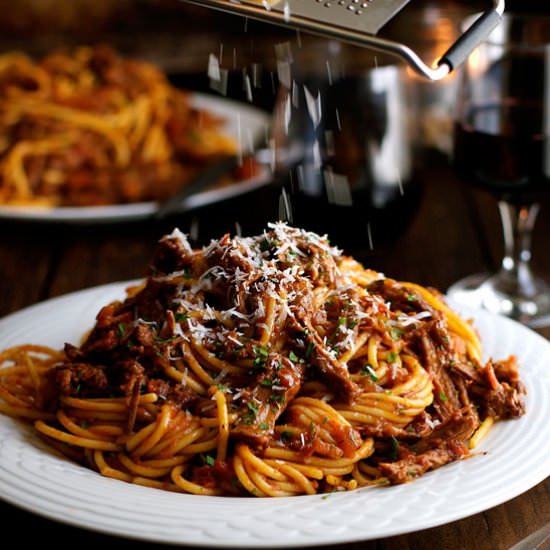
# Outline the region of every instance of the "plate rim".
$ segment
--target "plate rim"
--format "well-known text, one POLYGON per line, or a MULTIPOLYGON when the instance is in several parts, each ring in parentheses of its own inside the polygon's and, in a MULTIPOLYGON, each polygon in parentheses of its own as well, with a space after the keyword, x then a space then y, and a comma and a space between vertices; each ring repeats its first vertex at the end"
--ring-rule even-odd
MULTIPOLYGON (((471 505, 468 513, 457 511, 442 513, 435 518, 431 517, 405 528, 393 527, 371 537, 365 537, 364 531, 358 531, 355 536, 347 530, 345 535, 328 535, 323 533, 308 540, 299 540, 299 546, 306 547, 355 542, 395 536, 438 526, 469 517, 483 511, 504 503, 531 489, 550 475, 550 465, 539 465, 538 470, 530 475, 527 485, 520 479, 507 480, 507 487, 493 494, 487 495, 471 505)), ((153 534, 128 532, 112 525, 95 525, 85 521, 77 515, 60 517, 56 509, 48 510, 46 501, 42 501, 39 509, 3 490, 0 493, 1 499, 18 508, 59 523, 111 536, 144 541, 171 544, 188 544, 199 547, 249 548, 254 547, 285 548, 296 546, 296 541, 288 540, 268 540, 262 545, 258 539, 248 540, 234 540, 222 542, 218 540, 197 540, 185 541, 166 534, 163 538, 153 534)), ((85 288, 41 301, 11 313, 0 319, 0 335, 3 327, 39 313, 44 313, 48 309, 68 303, 83 301, 90 297, 104 295, 106 303, 117 295, 122 296, 126 287, 142 279, 121 281, 85 288)), ((302 502, 309 503, 334 500, 353 499, 353 495, 367 494, 372 488, 368 488, 345 493, 338 493, 327 498, 323 495, 289 497, 276 499, 259 499, 223 497, 203 497, 192 495, 174 494, 191 502, 202 504, 202 499, 211 499, 205 503, 219 501, 225 503, 232 501, 254 502, 257 507, 269 509, 269 503, 286 504, 302 502)), ((550 342, 542 336, 515 321, 486 312, 481 312, 450 304, 467 317, 484 318, 513 330, 518 330, 544 349, 544 356, 550 358, 550 342)), ((32 427, 19 420, 0 415, 0 432, 6 423, 14 423, 32 432, 32 427)), ((122 483, 128 493, 145 491, 150 494, 151 489, 124 483, 116 480, 107 480, 118 484, 122 483)), ((425 479, 438 472, 448 470, 460 463, 453 463, 435 472, 431 472, 408 486, 418 487, 425 479)), ((0 460, 0 488, 5 486, 5 468, 0 460)), ((72 466, 86 471, 86 475, 96 476, 99 475, 78 465, 72 466)), ((0 336, 0 347, 4 348, 3 336, 0 336)), ((386 492, 392 488, 376 488, 386 492)), ((66 464, 66 458, 56 458, 66 464)), ((96 303, 94 313, 100 309, 96 303)))
MULTIPOLYGON (((44 223, 83 225, 90 224, 102 224, 139 221, 152 217, 158 209, 157 201, 143 201, 141 202, 92 206, 78 206, 46 207, 26 205, 8 205, 0 204, 0 221, 14 221, 44 223)), ((221 116, 227 116, 230 112, 236 114, 237 118, 243 115, 257 120, 257 126, 254 130, 255 136, 247 135, 249 143, 245 143, 241 127, 237 127, 237 135, 232 136, 239 140, 244 152, 250 150, 261 132, 268 132, 271 125, 271 115, 264 109, 238 100, 205 92, 187 90, 192 105, 202 109, 207 109, 221 116)), ((245 194, 268 184, 272 178, 271 168, 262 164, 258 175, 217 188, 210 188, 185 198, 178 210, 179 214, 245 194)))

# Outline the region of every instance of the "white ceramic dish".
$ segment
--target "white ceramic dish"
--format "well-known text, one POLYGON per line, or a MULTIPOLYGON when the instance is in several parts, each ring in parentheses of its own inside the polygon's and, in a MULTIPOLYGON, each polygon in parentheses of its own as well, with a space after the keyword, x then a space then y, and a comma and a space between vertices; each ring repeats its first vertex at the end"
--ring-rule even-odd
MULTIPOLYGON (((514 352, 522 365, 522 376, 527 388, 527 414, 518 420, 500 422, 491 431, 475 456, 427 474, 411 484, 392 487, 368 488, 346 493, 274 499, 207 497, 177 494, 133 485, 103 477, 60 456, 39 439, 27 425, 0 415, 0 498, 32 512, 61 522, 110 534, 155 542, 213 547, 270 547, 317 546, 386 537, 431 527, 463 518, 497 505, 531 488, 550 475, 550 344, 535 333, 513 321, 481 312, 469 311, 483 340, 485 355, 503 358, 514 352)), ((80 291, 32 306, 0 320, 0 348, 30 342, 60 347, 66 341, 77 343, 83 332, 91 326, 99 306, 124 296, 125 282, 80 291)))
MULTIPOLYGON (((21 220, 79 224, 98 223, 107 223, 139 220, 152 216, 157 210, 157 202, 139 202, 141 203, 120 204, 103 206, 46 208, 21 206, 19 207, 0 205, 0 219, 21 220)), ((196 93, 191 96, 192 104, 198 108, 207 110, 224 118, 223 130, 237 141, 241 152, 251 152, 256 144, 269 135, 270 118, 268 113, 252 106, 224 98, 196 93)), ((270 181, 270 170, 263 165, 258 176, 221 187, 208 189, 190 196, 182 202, 180 211, 187 211, 243 194, 265 185, 270 181)))

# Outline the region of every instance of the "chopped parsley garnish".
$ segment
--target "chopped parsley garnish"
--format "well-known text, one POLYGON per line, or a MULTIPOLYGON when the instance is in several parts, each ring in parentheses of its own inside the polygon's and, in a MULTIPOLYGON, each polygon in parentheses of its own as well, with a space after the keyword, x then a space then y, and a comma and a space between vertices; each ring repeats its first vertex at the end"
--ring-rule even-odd
POLYGON ((247 425, 255 424, 257 414, 259 409, 258 403, 254 401, 251 401, 246 404, 248 411, 242 417, 242 422, 247 425))
POLYGON ((256 357, 253 361, 253 367, 257 368, 261 368, 265 367, 265 361, 260 357, 256 357))
POLYGON ((260 385, 264 386, 265 387, 270 387, 270 388, 274 385, 276 385, 280 383, 280 379, 279 378, 267 379, 267 378, 260 381, 260 385))
POLYGON ((269 353, 267 346, 260 347, 254 346, 253 351, 255 357, 253 361, 253 366, 256 368, 265 368, 266 364, 269 353))
POLYGON ((213 466, 215 464, 215 460, 212 456, 208 455, 205 455, 204 459, 205 463, 209 466, 213 466))
POLYGON ((393 460, 397 459, 398 455, 398 453, 399 443, 395 436, 393 436, 391 437, 392 445, 392 452, 391 456, 392 460, 393 460))
POLYGON ((259 426, 259 427, 261 430, 265 430, 269 429, 269 427, 267 423, 266 422, 262 422, 259 426))
POLYGON ((409 301, 413 301, 417 299, 417 296, 414 294, 408 294, 407 296, 407 300, 409 301))
POLYGON ((273 402, 277 402, 284 403, 285 401, 285 396, 281 394, 272 394, 269 398, 270 401, 273 402))
POLYGON ((391 364, 395 363, 396 360, 398 355, 394 352, 389 352, 387 355, 387 360, 389 364, 391 364))
POLYGON ((447 401, 448 399, 448 398, 444 392, 442 390, 439 395, 439 396, 442 402, 443 401, 447 401))
POLYGON ((304 359, 300 358, 292 351, 290 351, 289 355, 289 359, 294 362, 303 363, 304 363, 304 359))
POLYGON ((394 326, 391 331, 391 338, 395 340, 400 338, 404 333, 404 331, 396 328, 394 326))
POLYGON ((367 376, 371 378, 374 382, 378 381, 378 377, 375 372, 371 365, 367 364, 361 367, 361 373, 363 376, 367 376))
POLYGON ((268 355, 268 351, 267 346, 262 346, 261 348, 257 348, 257 346, 254 350, 256 354, 258 354, 263 357, 267 357, 268 355))
POLYGON ((123 337, 126 331, 126 327, 124 323, 119 323, 118 326, 118 333, 120 337, 123 337))
POLYGON ((154 338, 157 341, 163 343, 169 342, 177 338, 177 336, 172 336, 165 338, 163 338, 157 335, 155 335, 154 338))
POLYGON ((182 313, 176 313, 175 315, 175 319, 177 322, 181 322, 189 319, 190 318, 189 315, 182 313))
POLYGON ((260 243, 260 249, 263 253, 264 252, 270 249, 272 245, 272 242, 267 239, 263 239, 260 243))
POLYGON ((313 351, 315 346, 313 342, 309 342, 305 354, 305 358, 308 359, 310 358, 311 354, 313 351))

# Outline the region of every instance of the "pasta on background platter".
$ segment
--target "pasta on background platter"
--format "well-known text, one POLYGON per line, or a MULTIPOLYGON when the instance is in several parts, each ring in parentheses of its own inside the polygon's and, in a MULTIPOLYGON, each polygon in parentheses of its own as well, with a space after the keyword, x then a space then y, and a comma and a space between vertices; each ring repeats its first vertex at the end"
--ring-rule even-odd
POLYGON ((146 281, 127 290, 126 298, 102 307, 92 329, 79 346, 67 344, 62 352, 31 345, 10 348, 0 355, 0 412, 32 421, 38 433, 68 456, 106 476, 148 486, 201 495, 287 496, 353 489, 374 484, 398 484, 414 480, 426 472, 467 456, 495 421, 522 416, 524 391, 515 357, 481 363, 481 344, 474 328, 450 309, 438 293, 413 283, 398 282, 363 267, 315 234, 277 222, 260 235, 248 238, 224 236, 195 251, 178 229, 160 240, 146 281))
MULTIPOLYGON (((0 204, 15 206, 95 206, 167 199, 217 158, 238 153, 239 145, 234 138, 224 133, 224 120, 207 110, 194 107, 191 94, 172 85, 158 66, 144 60, 124 58, 106 44, 53 52, 35 61, 20 51, 0 54, 0 204)), ((257 173, 258 168, 251 157, 247 157, 222 183, 246 179, 257 173)))

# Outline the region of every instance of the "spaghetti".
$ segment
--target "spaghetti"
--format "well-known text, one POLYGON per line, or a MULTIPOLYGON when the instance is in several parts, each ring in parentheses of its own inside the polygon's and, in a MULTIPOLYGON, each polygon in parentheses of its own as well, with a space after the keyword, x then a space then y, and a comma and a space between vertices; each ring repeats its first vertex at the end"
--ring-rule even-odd
POLYGON ((28 345, 8 349, 0 355, 0 412, 33 421, 35 429, 62 452, 106 476, 142 485, 200 495, 249 495, 272 497, 347 490, 374 484, 396 484, 411 481, 425 472, 466 456, 495 422, 524 414, 523 390, 515 358, 481 363, 481 344, 474 329, 448 308, 439 294, 418 285, 397 282, 365 268, 330 245, 320 236, 277 222, 259 237, 247 238, 226 236, 197 251, 178 230, 160 240, 149 277, 142 284, 128 289, 126 299, 103 306, 93 328, 79 347, 67 344, 63 352, 28 345))
MULTIPOLYGON (((236 153, 237 143, 221 131, 222 120, 209 112, 193 108, 187 93, 172 86, 163 73, 150 62, 122 58, 107 45, 55 52, 35 62, 20 52, 0 54, 0 203, 12 205, 55 206, 85 206, 167 199, 215 158, 236 153)), ((239 167, 233 177, 244 178, 253 174, 256 168, 248 160, 239 167)))

